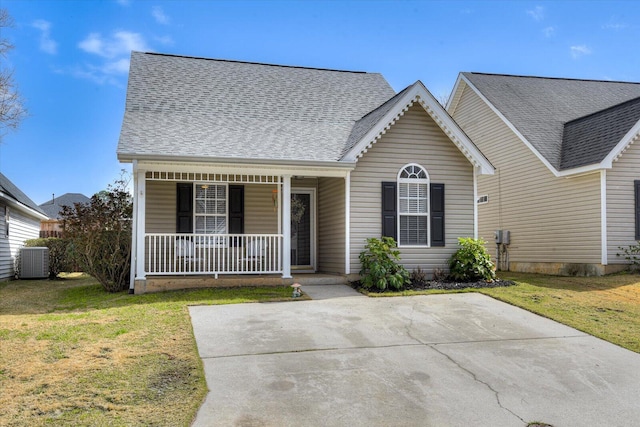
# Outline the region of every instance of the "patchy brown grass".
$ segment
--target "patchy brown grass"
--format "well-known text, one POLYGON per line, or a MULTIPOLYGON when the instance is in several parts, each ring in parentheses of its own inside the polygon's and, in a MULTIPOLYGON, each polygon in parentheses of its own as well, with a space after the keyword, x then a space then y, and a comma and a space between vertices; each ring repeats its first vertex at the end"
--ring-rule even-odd
POLYGON ((106 294, 90 276, 76 276, 60 281, 20 281, 0 283, 0 425, 17 426, 64 425, 150 425, 185 426, 190 424, 206 393, 206 386, 201 361, 198 355, 187 308, 190 304, 219 304, 290 299, 290 288, 247 288, 188 291, 136 296, 124 293, 106 294))

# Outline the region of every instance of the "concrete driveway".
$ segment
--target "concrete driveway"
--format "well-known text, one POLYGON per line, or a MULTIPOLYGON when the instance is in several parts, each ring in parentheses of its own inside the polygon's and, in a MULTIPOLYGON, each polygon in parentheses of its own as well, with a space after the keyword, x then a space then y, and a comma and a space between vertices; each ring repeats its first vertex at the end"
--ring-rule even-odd
POLYGON ((531 422, 542 422, 555 426, 630 426, 640 424, 640 355, 621 348, 547 319, 479 294, 457 294, 387 298, 357 297, 348 287, 331 287, 317 292, 318 300, 277 303, 190 307, 190 311, 200 355, 203 359, 209 393, 196 418, 194 426, 523 426, 531 422))

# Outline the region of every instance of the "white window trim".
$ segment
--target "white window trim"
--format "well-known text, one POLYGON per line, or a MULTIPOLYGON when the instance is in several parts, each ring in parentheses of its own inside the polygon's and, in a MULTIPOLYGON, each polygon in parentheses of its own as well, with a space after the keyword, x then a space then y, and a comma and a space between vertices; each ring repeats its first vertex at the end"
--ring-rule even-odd
POLYGON ((228 220, 229 212, 229 192, 228 183, 208 182, 194 182, 193 197, 193 226, 194 234, 213 234, 211 235, 220 234, 228 234, 229 226, 229 218, 228 220), (196 218, 199 216, 204 216, 221 217, 224 215, 218 214, 197 214, 197 198, 196 194, 197 190, 197 186, 201 186, 203 185, 212 186, 212 185, 225 187, 225 212, 224 216, 225 220, 225 229, 223 233, 200 233, 196 232, 196 218))
POLYGON ((400 168, 396 178, 397 188, 396 194, 397 198, 396 202, 397 222, 397 234, 398 238, 397 244, 399 248, 430 248, 431 225, 430 216, 430 206, 431 202, 430 185, 430 177, 426 168, 419 164, 415 163, 409 163, 400 168), (400 183, 419 183, 426 184, 427 188, 427 206, 426 204, 427 214, 403 214, 400 210, 400 183), (401 244, 401 216, 423 216, 427 217, 427 232, 426 245, 406 245, 401 244), (407 168, 413 166, 418 167, 423 170, 426 176, 426 179, 414 178, 401 178, 402 172, 407 168))

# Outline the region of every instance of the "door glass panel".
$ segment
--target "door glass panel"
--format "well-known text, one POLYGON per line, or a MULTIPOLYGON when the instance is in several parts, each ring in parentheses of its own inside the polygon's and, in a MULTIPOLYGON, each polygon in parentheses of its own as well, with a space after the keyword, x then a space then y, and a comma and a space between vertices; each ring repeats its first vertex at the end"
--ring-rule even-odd
POLYGON ((311 266, 311 194, 306 194, 296 193, 291 195, 291 264, 297 266, 311 266))

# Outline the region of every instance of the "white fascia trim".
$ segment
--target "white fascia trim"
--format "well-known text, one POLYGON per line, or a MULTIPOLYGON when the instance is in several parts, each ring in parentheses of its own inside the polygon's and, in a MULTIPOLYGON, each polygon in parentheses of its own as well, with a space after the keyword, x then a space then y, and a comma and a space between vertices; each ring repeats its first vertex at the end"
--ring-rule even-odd
POLYGON ((446 110, 452 117, 459 103, 461 96, 466 84, 464 80, 461 79, 461 72, 457 78, 451 93, 447 101, 447 105, 445 107, 446 110))
POLYGON ((603 167, 612 168, 613 162, 617 161, 620 157, 640 136, 640 121, 638 121, 625 135, 617 145, 613 148, 609 154, 602 162, 603 167))
POLYGON ((229 174, 274 175, 309 176, 336 177, 345 177, 349 172, 355 168, 355 163, 341 162, 333 162, 306 164, 300 163, 288 165, 277 164, 231 163, 218 161, 204 162, 192 162, 180 161, 168 159, 164 161, 153 161, 138 159, 137 163, 139 167, 147 171, 160 172, 216 173, 229 174))
POLYGON ((10 195, 4 192, 0 191, 0 200, 4 200, 8 205, 31 216, 36 217, 40 220, 49 220, 49 217, 27 206, 16 200, 10 195))
POLYGON ((396 102, 394 107, 383 116, 373 128, 369 130, 353 148, 343 157, 346 161, 355 162, 367 152, 404 114, 416 102, 420 104, 441 129, 475 167, 479 168, 481 174, 494 174, 494 168, 486 158, 419 80, 396 102))
POLYGON ((473 233, 474 239, 478 240, 478 202, 477 204, 478 196, 478 188, 477 186, 478 172, 477 168, 474 168, 473 173, 473 201, 474 199, 473 208, 473 233))
POLYGON ((350 188, 351 190, 350 172, 345 178, 345 274, 349 276, 350 272, 350 230, 350 188))
POLYGON ((606 188, 607 190, 606 177, 606 170, 602 169, 600 174, 601 208, 601 265, 608 265, 608 254, 607 225, 607 195, 606 188))
MULTIPOLYGON (((464 75, 460 74, 459 79, 462 79, 486 104, 505 124, 538 158, 555 176, 564 176, 556 168, 552 166, 546 158, 540 154, 538 150, 529 142, 507 118, 483 95, 464 75)), ((566 175, 570 175, 572 173, 565 173, 566 175)))

